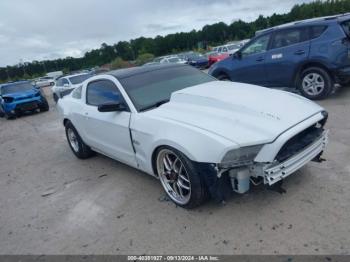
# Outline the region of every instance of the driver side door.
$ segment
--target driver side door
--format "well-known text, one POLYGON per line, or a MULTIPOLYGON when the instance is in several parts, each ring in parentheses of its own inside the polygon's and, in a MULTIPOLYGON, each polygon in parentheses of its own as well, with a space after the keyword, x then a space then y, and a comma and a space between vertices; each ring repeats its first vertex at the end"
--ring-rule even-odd
POLYGON ((255 84, 260 85, 265 85, 267 81, 265 68, 264 68, 266 56, 266 52, 268 48, 270 39, 270 35, 268 34, 257 38, 243 48, 239 53, 240 55, 233 56, 233 60, 232 69, 230 77, 232 81, 238 82, 255 84))
POLYGON ((115 159, 132 166, 136 166, 135 156, 130 136, 129 125, 131 114, 125 101, 117 86, 110 80, 104 79, 99 79, 88 83, 86 87, 86 94, 85 105, 82 114, 84 131, 86 143, 95 150, 115 159), (126 107, 125 111, 101 112, 97 109, 99 105, 108 104, 116 104, 119 103, 125 103, 126 107))

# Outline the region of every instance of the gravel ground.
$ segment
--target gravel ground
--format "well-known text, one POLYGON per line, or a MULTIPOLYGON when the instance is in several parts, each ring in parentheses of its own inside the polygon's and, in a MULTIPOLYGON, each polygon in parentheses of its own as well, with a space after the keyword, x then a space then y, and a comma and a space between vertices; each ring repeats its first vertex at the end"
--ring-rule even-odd
POLYGON ((71 152, 66 141, 62 124, 58 121, 57 112, 52 102, 50 112, 33 114, 9 121, 0 118, 0 254, 170 254, 349 254, 350 242, 350 105, 350 88, 343 88, 327 100, 319 102, 329 111, 330 144, 324 156, 328 161, 321 163, 311 163, 285 180, 284 187, 288 192, 282 195, 259 187, 244 195, 233 194, 225 206, 210 202, 192 211, 176 207, 173 203, 166 200, 159 181, 147 175, 101 155, 85 160, 78 160, 71 152))

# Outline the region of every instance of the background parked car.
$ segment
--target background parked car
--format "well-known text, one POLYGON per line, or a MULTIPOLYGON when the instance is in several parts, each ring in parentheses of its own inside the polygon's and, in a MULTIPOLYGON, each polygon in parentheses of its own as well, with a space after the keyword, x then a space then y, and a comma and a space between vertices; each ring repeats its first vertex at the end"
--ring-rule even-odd
POLYGON ((46 99, 41 92, 40 89, 32 85, 31 81, 18 81, 0 85, 0 117, 5 117, 8 119, 18 116, 27 111, 33 111, 39 109, 42 111, 48 111, 49 107, 48 103, 46 99))
POLYGON ((55 82, 54 78, 49 76, 44 76, 46 77, 41 77, 35 80, 34 79, 34 84, 38 87, 42 87, 51 86, 55 84, 55 82))
POLYGON ((248 43, 242 48, 231 58, 226 59, 212 66, 208 73, 222 80, 228 79, 234 81, 273 87, 297 87, 303 96, 312 99, 321 99, 326 97, 331 94, 334 88, 334 83, 347 84, 350 80, 350 61, 349 57, 350 45, 350 14, 313 19, 295 22, 257 32, 257 36, 248 43))
POLYGON ((80 74, 68 75, 57 79, 56 83, 52 88, 54 101, 57 102, 59 98, 63 96, 64 95, 69 94, 72 90, 78 86, 84 81, 93 75, 92 73, 78 73, 80 74))
POLYGON ((206 54, 208 58, 208 65, 209 67, 213 64, 222 60, 230 56, 229 55, 228 53, 220 53, 213 51, 210 52, 206 54))
POLYGON ((179 57, 184 60, 187 61, 188 64, 197 68, 203 69, 208 67, 208 58, 200 53, 194 52, 190 51, 192 52, 187 52, 178 54, 179 57))
POLYGON ((244 40, 236 42, 228 43, 225 45, 214 47, 213 46, 212 51, 215 51, 219 53, 223 53, 231 55, 233 54, 241 48, 247 41, 248 40, 244 40))
POLYGON ((170 63, 185 64, 186 62, 186 60, 180 58, 180 57, 173 55, 174 56, 169 56, 165 57, 162 59, 160 61, 161 64, 168 63, 166 64, 170 63))

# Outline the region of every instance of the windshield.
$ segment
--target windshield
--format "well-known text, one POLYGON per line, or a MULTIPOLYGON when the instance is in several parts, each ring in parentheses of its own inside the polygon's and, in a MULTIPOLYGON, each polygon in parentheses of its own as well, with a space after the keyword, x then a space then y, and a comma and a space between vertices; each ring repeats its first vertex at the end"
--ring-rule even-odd
POLYGON ((214 78, 194 68, 187 66, 182 66, 180 67, 163 68, 148 72, 120 79, 118 79, 121 83, 138 111, 142 111, 162 101, 169 100, 172 93, 179 90, 192 86, 216 80, 214 78))
POLYGON ((171 62, 176 62, 180 61, 180 59, 176 57, 172 57, 174 58, 168 58, 168 61, 171 62))
POLYGON ((33 89, 34 88, 33 85, 28 82, 26 82, 24 83, 13 84, 2 86, 1 89, 1 93, 2 95, 7 94, 22 92, 28 91, 33 89))
POLYGON ((92 75, 89 74, 82 74, 84 75, 79 75, 71 77, 69 77, 70 82, 74 85, 76 84, 80 84, 81 83, 87 79, 92 75))
POLYGON ((212 56, 217 56, 219 53, 215 51, 212 51, 208 52, 205 54, 207 57, 212 56))
POLYGON ((201 58, 203 57, 203 55, 198 53, 192 53, 194 54, 190 54, 189 53, 188 58, 192 59, 201 58))
POLYGON ((230 50, 239 49, 240 47, 240 46, 235 44, 233 45, 229 45, 228 48, 230 50))

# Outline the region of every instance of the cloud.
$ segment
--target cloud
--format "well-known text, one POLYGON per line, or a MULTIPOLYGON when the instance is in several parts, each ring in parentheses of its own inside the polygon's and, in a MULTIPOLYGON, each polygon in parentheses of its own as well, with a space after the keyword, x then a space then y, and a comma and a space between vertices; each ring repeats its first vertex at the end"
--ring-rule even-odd
POLYGON ((153 0, 144 1, 138 0, 49 0, 1 0, 0 7, 0 66, 17 63, 21 60, 28 61, 69 56, 80 57, 88 50, 99 47, 104 42, 110 44, 123 40, 128 40, 141 36, 150 37, 183 31, 200 30, 204 25, 222 21, 228 23, 240 19, 247 21, 251 21, 257 18, 259 14, 268 15, 287 12, 295 4, 311 0, 268 0, 264 1, 256 0, 179 0, 175 1, 153 0))

